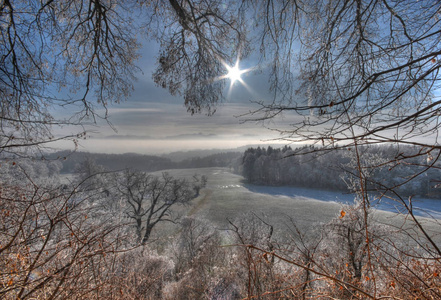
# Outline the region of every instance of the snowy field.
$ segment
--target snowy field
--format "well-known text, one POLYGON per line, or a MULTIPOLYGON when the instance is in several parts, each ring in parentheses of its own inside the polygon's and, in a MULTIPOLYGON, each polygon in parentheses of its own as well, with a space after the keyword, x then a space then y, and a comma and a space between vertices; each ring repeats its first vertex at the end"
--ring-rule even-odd
MULTIPOLYGON (((344 203, 353 203, 354 196, 337 192, 288 187, 269 187, 244 184, 243 177, 232 173, 227 168, 205 168, 201 169, 191 169, 167 170, 173 176, 190 178, 195 174, 206 175, 208 179, 207 187, 201 191, 201 195, 188 207, 181 209, 181 213, 188 215, 207 219, 220 229, 228 227, 228 220, 233 221, 252 211, 259 216, 263 216, 277 228, 285 228, 288 218, 292 218, 298 227, 303 230, 307 230, 321 224, 326 224, 332 219, 338 216, 344 203)), ((374 213, 374 219, 382 223, 397 226, 403 226, 404 218, 393 212, 397 210, 392 204, 380 203, 379 208, 374 213)), ((437 216, 441 216, 440 204, 435 200, 425 199, 429 201, 433 201, 436 205, 430 208, 432 213, 437 216)), ((439 224, 435 221, 420 217, 424 222, 435 231, 439 228, 439 224)))
MULTIPOLYGON (((354 194, 347 194, 337 191, 330 191, 314 189, 294 187, 284 187, 260 186, 248 184, 244 184, 244 186, 253 192, 274 195, 286 196, 294 198, 303 198, 306 200, 314 199, 322 201, 339 203, 342 204, 354 204, 354 194)), ((411 199, 415 215, 419 216, 430 217, 441 219, 441 199, 433 199, 416 197, 411 199)), ((374 195, 370 195, 370 202, 373 208, 379 210, 393 212, 403 212, 403 205, 384 197, 380 199, 374 195)), ((409 199, 405 199, 407 204, 409 199)))

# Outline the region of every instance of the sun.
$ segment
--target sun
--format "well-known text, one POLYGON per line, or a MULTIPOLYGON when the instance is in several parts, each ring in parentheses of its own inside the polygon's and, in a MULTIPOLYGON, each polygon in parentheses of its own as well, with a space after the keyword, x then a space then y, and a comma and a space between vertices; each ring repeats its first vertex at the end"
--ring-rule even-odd
POLYGON ((220 79, 224 78, 228 78, 230 81, 230 87, 234 85, 234 83, 238 81, 242 84, 244 85, 245 84, 241 76, 245 73, 249 72, 252 69, 240 69, 239 64, 239 58, 234 65, 230 67, 227 63, 223 62, 224 67, 226 68, 227 72, 226 74, 220 77, 220 79))
POLYGON ((248 71, 246 70, 241 70, 239 67, 239 61, 237 61, 235 65, 231 67, 232 66, 225 65, 226 68, 228 72, 226 75, 226 77, 230 79, 231 83, 232 84, 233 84, 237 81, 242 82, 242 80, 241 75, 246 72, 248 71))
POLYGON ((245 69, 241 69, 239 65, 241 60, 237 59, 234 65, 230 66, 229 64, 222 60, 221 61, 221 62, 225 68, 226 72, 222 75, 216 78, 215 77, 215 81, 220 80, 229 79, 230 83, 230 85, 228 91, 228 97, 230 97, 233 88, 236 82, 240 82, 240 84, 244 87, 251 93, 252 93, 252 91, 248 85, 245 82, 242 77, 243 74, 252 71, 255 67, 245 69))

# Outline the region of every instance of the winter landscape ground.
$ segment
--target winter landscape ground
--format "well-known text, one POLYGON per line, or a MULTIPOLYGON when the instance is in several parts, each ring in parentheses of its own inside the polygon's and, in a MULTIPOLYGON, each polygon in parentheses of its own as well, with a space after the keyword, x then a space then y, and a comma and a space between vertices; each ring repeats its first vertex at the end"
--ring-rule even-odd
POLYGON ((12 300, 99 299, 231 300, 236 299, 356 299, 441 299, 441 1, 431 0, 331 1, 247 0, 88 0, 1 1, 0 12, 0 299, 12 300))
MULTIPOLYGON (((233 173, 227 168, 198 168, 196 169, 177 169, 165 171, 178 178, 190 178, 195 174, 206 175, 208 180, 206 188, 201 191, 201 195, 186 206, 175 208, 175 213, 192 217, 205 219, 222 231, 228 228, 228 220, 233 221, 248 213, 252 212, 263 217, 282 234, 290 217, 302 231, 307 231, 314 227, 325 224, 338 217, 342 209, 343 204, 354 204, 354 195, 346 194, 340 192, 290 187, 281 187, 259 186, 245 183, 243 177, 233 173)), ((375 221, 384 224, 388 224, 398 228, 405 223, 405 217, 392 211, 396 209, 401 209, 399 203, 382 204, 378 210, 374 204, 373 214, 375 221)), ((441 201, 436 199, 420 199, 415 206, 421 207, 421 216, 426 212, 438 217, 441 213, 441 201)), ((439 219, 419 217, 424 221, 429 231, 432 231, 435 237, 439 219)), ((157 176, 164 171, 156 172, 157 176)))

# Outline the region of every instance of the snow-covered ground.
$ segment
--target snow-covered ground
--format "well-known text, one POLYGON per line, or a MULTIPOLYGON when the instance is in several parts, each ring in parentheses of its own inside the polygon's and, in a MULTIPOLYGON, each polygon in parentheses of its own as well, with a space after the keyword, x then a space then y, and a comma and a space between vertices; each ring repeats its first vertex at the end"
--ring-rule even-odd
MULTIPOLYGON (((200 196, 192 201, 191 205, 183 207, 174 207, 174 213, 204 219, 211 223, 219 230, 231 229, 229 221, 235 222, 244 218, 251 213, 263 218, 283 235, 293 222, 301 232, 308 232, 328 223, 332 220, 339 217, 342 209, 342 203, 353 203, 354 195, 331 191, 290 187, 281 187, 259 186, 246 184, 243 177, 232 173, 228 168, 200 168, 198 169, 181 169, 167 170, 172 176, 191 179, 194 174, 205 175, 208 180, 207 187, 201 190, 200 196)), ((436 219, 419 217, 426 229, 440 240, 441 200, 423 199, 415 199, 414 204, 415 213, 421 216, 428 216, 415 207, 424 209, 431 213, 436 219)), ((411 220, 403 215, 395 214, 396 210, 393 205, 382 202, 373 206, 378 208, 372 215, 373 219, 383 225, 390 225, 394 228, 400 228, 414 226, 411 220)), ((163 172, 156 172, 157 176, 163 172)))
MULTIPOLYGON (((275 196, 280 195, 296 198, 303 198, 306 200, 313 199, 322 201, 339 203, 344 204, 353 204, 354 202, 355 196, 351 194, 345 194, 341 192, 324 190, 294 187, 289 187, 261 186, 249 184, 244 184, 244 187, 255 193, 267 194, 275 196)), ((411 202, 415 215, 427 217, 428 216, 441 219, 441 199, 417 198, 412 198, 411 202)), ((371 204, 373 208, 391 212, 404 212, 404 207, 402 203, 396 202, 385 197, 378 199, 375 195, 371 195, 371 204)), ((409 204, 407 198, 405 204, 409 204)))

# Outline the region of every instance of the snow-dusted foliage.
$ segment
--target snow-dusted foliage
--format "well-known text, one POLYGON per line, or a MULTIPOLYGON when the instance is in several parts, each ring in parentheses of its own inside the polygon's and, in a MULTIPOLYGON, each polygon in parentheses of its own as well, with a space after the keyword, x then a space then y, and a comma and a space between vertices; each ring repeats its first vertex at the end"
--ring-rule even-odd
POLYGON ((91 203, 89 193, 82 191, 79 185, 54 184, 49 176, 46 181, 41 177, 31 173, 32 166, 21 167, 21 162, 9 162, 14 170, 1 178, 0 201, 2 225, 0 229, 0 244, 1 268, 0 279, 1 283, 0 294, 4 299, 79 298, 86 298, 104 287, 107 278, 112 271, 113 255, 120 250, 125 243, 125 237, 121 235, 121 224, 115 216, 98 211, 91 203))
MULTIPOLYGON (((360 200, 354 205, 344 205, 334 219, 326 223, 318 223, 303 231, 296 226, 296 220, 286 215, 283 228, 273 226, 265 215, 250 212, 230 221, 228 227, 216 228, 208 221, 195 216, 176 219, 171 236, 161 236, 161 226, 153 239, 140 246, 131 220, 127 216, 127 210, 130 206, 115 185, 115 179, 123 180, 127 174, 108 173, 99 167, 96 175, 77 176, 60 184, 49 177, 46 182, 43 175, 34 181, 29 175, 35 167, 20 168, 20 161, 1 166, 12 170, 2 178, 0 199, 2 223, 0 230, 0 295, 5 299, 33 299, 46 298, 75 299, 218 299, 260 298, 265 299, 284 298, 313 299, 321 297, 362 299, 372 297, 371 291, 375 288, 377 296, 407 297, 435 299, 440 292, 439 263, 435 239, 421 233, 420 224, 409 219, 393 225, 380 225, 371 211, 360 200)), ((148 180, 143 183, 156 183, 146 173, 128 173, 148 180)), ((189 198, 195 197, 196 190, 188 183, 189 198)), ((157 183, 164 187, 164 178, 157 178, 157 183)), ((198 189, 203 197, 207 191, 198 189)), ((195 183, 205 181, 198 177, 195 183)))
POLYGON ((426 156, 419 155, 420 149, 415 147, 396 147, 391 146, 367 146, 358 148, 358 158, 353 147, 344 147, 339 151, 328 151, 318 147, 307 146, 293 150, 289 147, 279 148, 249 148, 244 153, 240 169, 241 174, 251 183, 267 185, 289 185, 325 189, 348 191, 354 192, 360 189, 360 181, 357 169, 358 159, 363 168, 363 180, 367 190, 379 193, 388 193, 393 190, 407 196, 412 195, 440 198, 441 190, 438 185, 441 174, 439 163, 433 162, 433 156, 438 154, 438 150, 429 151, 426 156))

